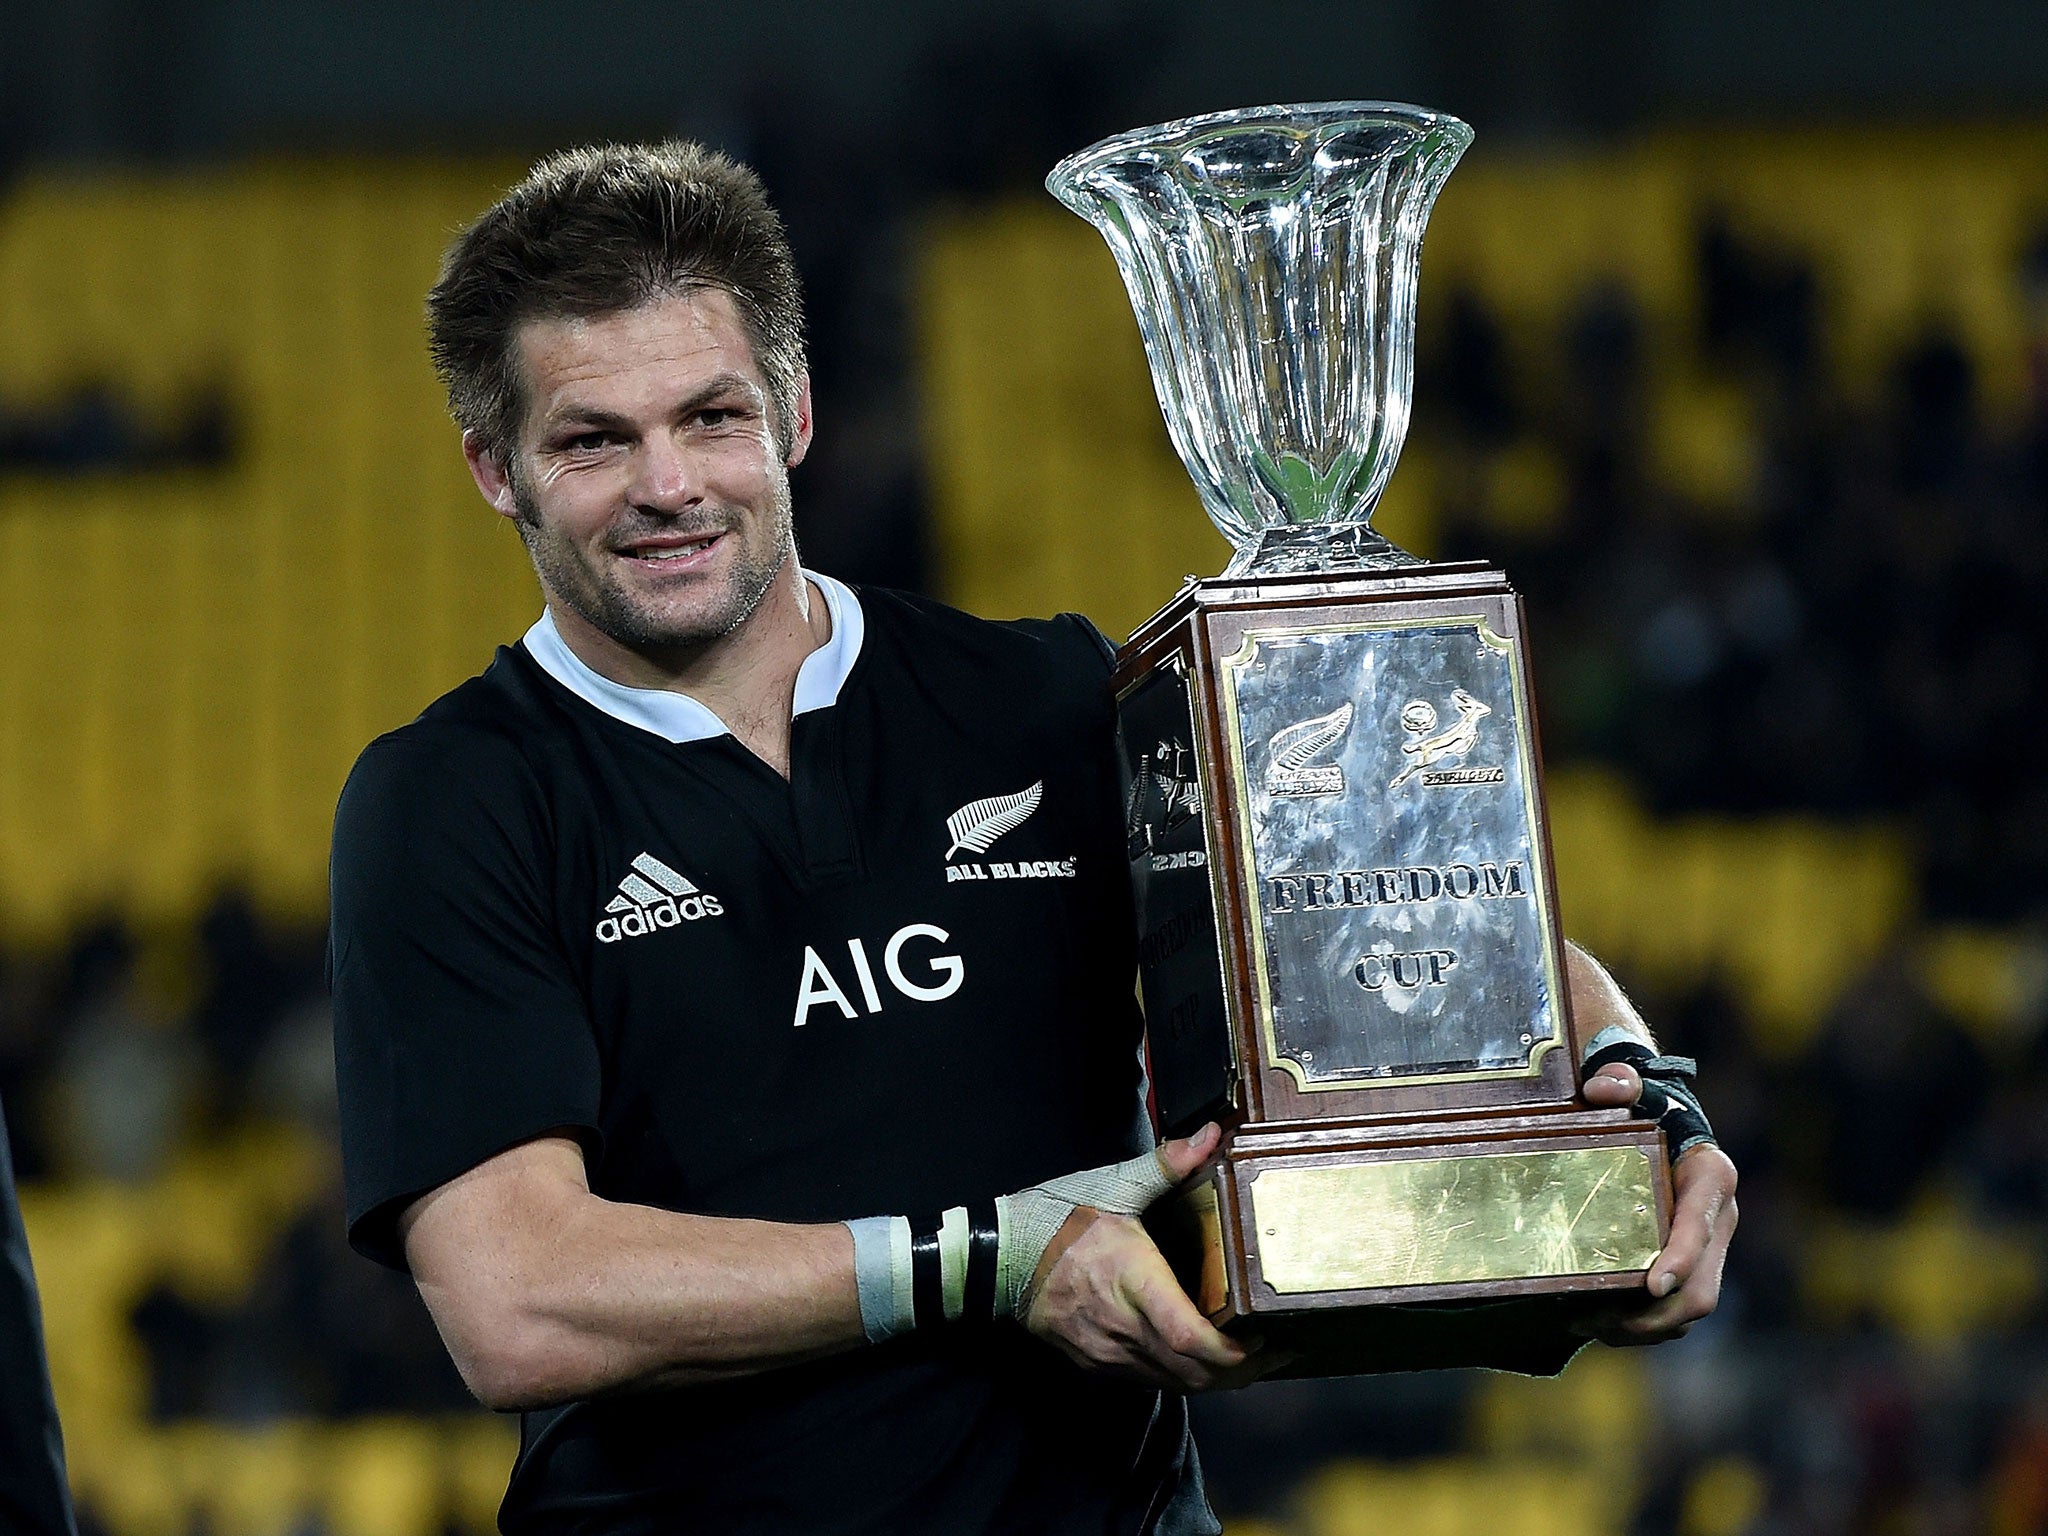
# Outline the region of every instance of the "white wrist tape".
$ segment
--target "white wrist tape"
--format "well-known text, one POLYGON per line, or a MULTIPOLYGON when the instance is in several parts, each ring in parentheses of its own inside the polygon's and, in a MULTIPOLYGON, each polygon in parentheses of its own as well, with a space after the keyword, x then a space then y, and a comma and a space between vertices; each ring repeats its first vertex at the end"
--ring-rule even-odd
POLYGON ((875 1344, 915 1327, 912 1279, 911 1230, 907 1217, 865 1217, 845 1222, 854 1237, 855 1273, 864 1333, 875 1344))
POLYGON ((1049 1245, 1068 1217, 1083 1205, 1111 1214, 1138 1215, 1175 1186, 1176 1182, 1153 1151, 1116 1164, 1066 1175, 997 1199, 996 1206, 1000 1238, 996 1300, 998 1316, 1023 1317, 1029 1285, 1049 1245))
POLYGON ((1085 1206, 1111 1214, 1138 1215, 1177 1183, 1153 1152, 1119 1163, 1062 1176, 993 1201, 994 1234, 989 1233, 989 1201, 978 1202, 978 1213, 956 1206, 917 1227, 905 1216, 876 1216, 844 1222, 853 1236, 856 1285, 864 1335, 875 1344, 923 1326, 1022 1316, 1031 1280, 1053 1238, 1074 1210, 1085 1206))

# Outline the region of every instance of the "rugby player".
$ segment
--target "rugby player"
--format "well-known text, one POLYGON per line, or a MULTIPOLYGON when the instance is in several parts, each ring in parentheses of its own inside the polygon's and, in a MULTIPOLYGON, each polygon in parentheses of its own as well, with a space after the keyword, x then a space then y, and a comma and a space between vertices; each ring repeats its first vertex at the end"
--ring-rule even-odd
MULTIPOLYGON (((852 589, 797 562, 789 480, 814 434, 793 260, 755 177, 694 145, 573 150, 542 163, 453 244, 429 301, 431 343, 477 488, 526 543, 546 605, 539 622, 485 671, 364 752, 341 799, 335 834, 331 955, 352 1242, 414 1277, 463 1375, 485 1404, 526 1414, 501 1524, 509 1532, 1212 1532, 1182 1394, 1250 1379, 1262 1362, 1195 1311, 1134 1216, 1214 1150, 1215 1127, 1156 1149, 1145 1117, 1107 641, 1081 618, 989 623, 901 593, 852 589)), ((1727 1159, 1704 1143, 1680 1162, 1677 1228, 1642 1307, 1612 1326, 1630 1338, 1665 1335, 1712 1308, 1733 1207, 1727 1159)), ((1598 970, 1574 960, 1581 1016, 1641 1028, 1598 970)), ((1634 1067, 1617 1063, 1587 1091, 1599 1103, 1634 1099, 1634 1067)))

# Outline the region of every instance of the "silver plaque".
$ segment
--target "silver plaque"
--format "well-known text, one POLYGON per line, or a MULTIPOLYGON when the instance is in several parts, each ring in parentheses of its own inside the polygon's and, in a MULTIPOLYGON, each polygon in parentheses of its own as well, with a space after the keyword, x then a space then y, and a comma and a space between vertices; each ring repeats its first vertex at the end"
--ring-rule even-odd
POLYGON ((1353 1087, 1377 1081, 1530 1075, 1562 1033, 1546 931, 1551 900, 1544 863, 1534 838, 1533 753, 1521 711, 1517 650, 1475 617, 1467 621, 1387 621, 1254 630, 1219 669, 1239 788, 1247 881, 1255 886, 1254 979, 1269 1058, 1307 1089, 1353 1087))

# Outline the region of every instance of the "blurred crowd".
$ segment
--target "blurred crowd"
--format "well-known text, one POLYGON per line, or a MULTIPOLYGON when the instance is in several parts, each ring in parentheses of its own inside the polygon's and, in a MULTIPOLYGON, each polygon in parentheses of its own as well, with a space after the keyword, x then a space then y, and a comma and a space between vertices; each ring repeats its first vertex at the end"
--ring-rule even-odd
POLYGON ((1453 302, 1418 391, 1418 432, 1433 426, 1467 456, 1539 447, 1562 481, 1555 516, 1519 537, 1489 513, 1484 494, 1449 494, 1445 555, 1488 554, 1512 571, 1532 607, 1547 748, 1554 759, 1596 758, 1622 766, 1660 809, 1905 816, 1921 832, 1929 917, 2001 922, 2048 911, 2048 784, 2022 743, 2048 704, 2048 654, 2037 625, 2048 604, 2048 227, 2014 272, 2032 322, 2028 403, 2014 420, 1988 409, 1974 359, 1938 321, 1901 348, 1875 392, 1845 392, 1824 363, 1824 284, 1797 256, 1749 239, 1710 209, 1699 222, 1694 334, 1665 339, 1661 358, 1733 389, 1746 407, 1745 472, 1713 501, 1653 476, 1647 447, 1653 366, 1648 325, 1623 287, 1595 282, 1536 356, 1517 351, 1496 319, 1468 294, 1453 302))
POLYGON ((346 1247, 336 1155, 332 1030, 320 960, 323 935, 268 927, 232 890, 218 897, 192 934, 152 935, 146 944, 115 917, 92 924, 55 956, 0 955, 0 1083, 18 1172, 26 1188, 65 1189, 102 1182, 145 1191, 164 1179, 181 1152, 227 1144, 253 1123, 312 1137, 329 1151, 313 1199, 268 1237, 231 1303, 190 1296, 169 1276, 145 1280, 126 1321, 146 1360, 148 1412, 159 1423, 201 1418, 249 1426, 289 1418, 345 1417, 460 1407, 470 1402, 409 1282, 355 1257, 346 1247))

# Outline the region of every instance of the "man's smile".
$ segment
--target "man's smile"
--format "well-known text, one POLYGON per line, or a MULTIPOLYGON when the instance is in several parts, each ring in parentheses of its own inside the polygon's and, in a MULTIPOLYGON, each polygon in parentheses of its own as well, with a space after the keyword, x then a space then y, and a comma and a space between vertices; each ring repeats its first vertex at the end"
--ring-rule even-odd
POLYGON ((651 536, 640 538, 618 548, 617 552, 636 563, 671 570, 697 569, 707 564, 725 536, 725 530, 707 530, 702 532, 651 536))

